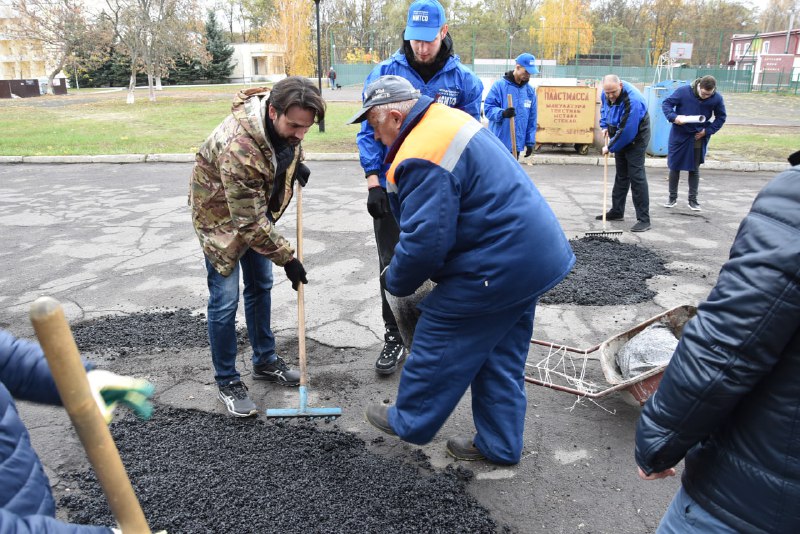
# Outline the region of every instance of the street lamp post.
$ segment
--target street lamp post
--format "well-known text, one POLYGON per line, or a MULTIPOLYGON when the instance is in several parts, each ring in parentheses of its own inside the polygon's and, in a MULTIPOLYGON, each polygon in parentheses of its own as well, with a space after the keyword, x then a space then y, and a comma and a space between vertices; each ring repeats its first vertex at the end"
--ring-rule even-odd
MULTIPOLYGON (((318 82, 319 93, 322 94, 322 75, 321 52, 320 29, 320 16, 319 5, 321 0, 314 0, 316 11, 316 26, 317 48, 317 60, 318 82)), ((322 134, 325 132, 324 119, 319 121, 319 130, 322 134)))

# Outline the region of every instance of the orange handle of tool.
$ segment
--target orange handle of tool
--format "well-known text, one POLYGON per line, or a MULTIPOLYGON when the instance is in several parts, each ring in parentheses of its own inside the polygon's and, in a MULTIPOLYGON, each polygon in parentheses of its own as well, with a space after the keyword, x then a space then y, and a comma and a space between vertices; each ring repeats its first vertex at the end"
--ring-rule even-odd
MULTIPOLYGON (((512 154, 517 160, 518 154, 516 143, 516 139, 515 118, 510 116, 509 121, 511 137, 511 146, 512 154)), ((507 103, 509 108, 513 107, 513 100, 511 94, 507 94, 507 103)))
POLYGON ((73 337, 59 301, 48 297, 38 298, 31 306, 30 318, 40 344, 43 350, 64 406, 73 424, 110 506, 111 511, 124 534, 150 534, 150 530, 126 472, 111 434, 92 395, 86 373, 73 337))

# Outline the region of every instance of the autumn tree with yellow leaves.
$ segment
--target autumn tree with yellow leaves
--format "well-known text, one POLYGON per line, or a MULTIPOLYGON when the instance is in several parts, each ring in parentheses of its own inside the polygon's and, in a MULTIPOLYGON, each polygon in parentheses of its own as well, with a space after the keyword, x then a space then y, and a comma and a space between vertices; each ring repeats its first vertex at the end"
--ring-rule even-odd
POLYGON ((313 40, 311 35, 312 25, 312 10, 313 2, 306 0, 274 0, 274 8, 275 16, 267 26, 263 28, 260 37, 264 42, 275 43, 285 47, 285 55, 286 75, 292 75, 309 76, 314 74, 314 67, 312 47, 313 40))
POLYGON ((544 0, 535 15, 540 24, 539 41, 542 59, 556 59, 559 64, 564 64, 579 54, 586 54, 591 51, 594 41, 593 27, 589 0, 544 0))

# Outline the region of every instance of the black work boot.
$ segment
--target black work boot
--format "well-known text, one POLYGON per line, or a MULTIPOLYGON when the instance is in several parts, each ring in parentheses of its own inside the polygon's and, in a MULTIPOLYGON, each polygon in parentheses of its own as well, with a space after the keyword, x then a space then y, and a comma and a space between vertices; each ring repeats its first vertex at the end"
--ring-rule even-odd
POLYGON ((381 352, 375 364, 376 372, 381 375, 391 375, 405 359, 405 349, 403 345, 401 337, 398 333, 389 331, 385 335, 385 343, 381 352))
POLYGON ((388 412, 389 406, 385 404, 373 404, 368 406, 365 412, 365 420, 371 425, 377 429, 389 435, 393 436, 397 435, 389 424, 388 417, 388 412))
POLYGON ((472 436, 456 436, 447 440, 446 445, 446 450, 449 455, 458 460, 473 461, 484 460, 485 456, 475 447, 472 436))

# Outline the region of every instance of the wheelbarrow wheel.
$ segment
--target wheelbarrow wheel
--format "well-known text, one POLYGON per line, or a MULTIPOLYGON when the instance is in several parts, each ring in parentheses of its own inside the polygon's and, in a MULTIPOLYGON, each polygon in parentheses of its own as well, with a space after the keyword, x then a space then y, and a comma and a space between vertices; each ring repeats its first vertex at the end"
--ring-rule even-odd
POLYGON ((580 155, 587 155, 589 150, 589 145, 587 144, 575 144, 574 147, 575 151, 580 155))

